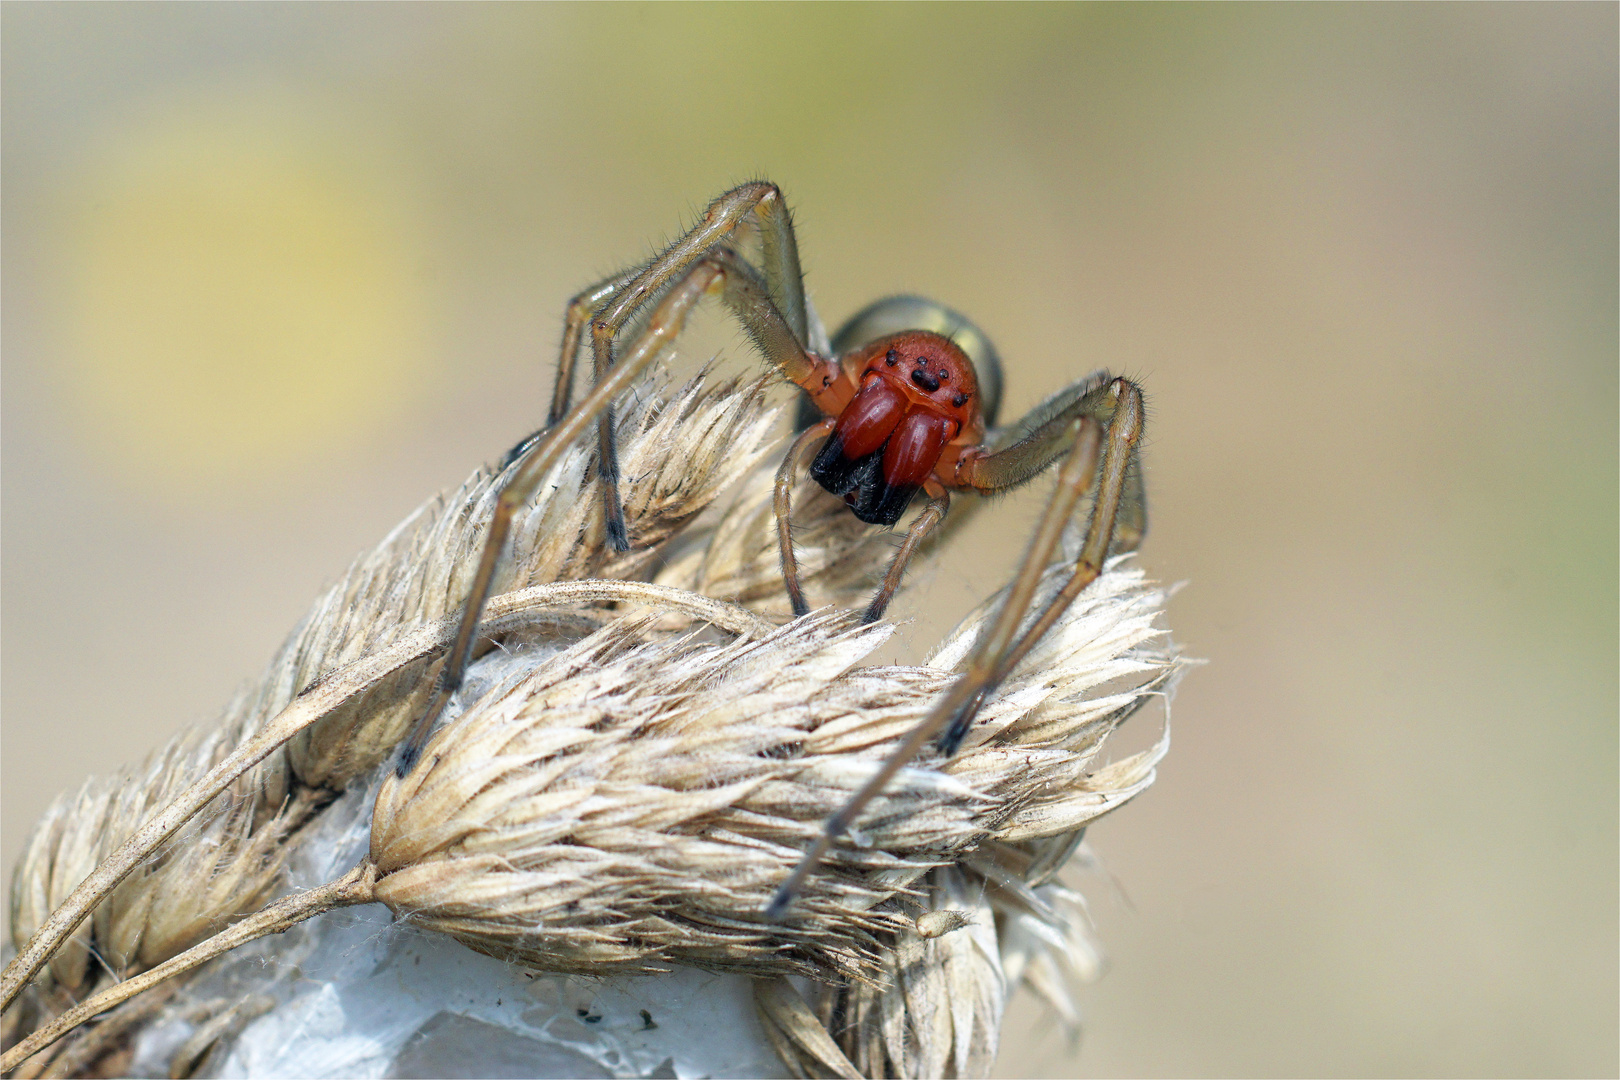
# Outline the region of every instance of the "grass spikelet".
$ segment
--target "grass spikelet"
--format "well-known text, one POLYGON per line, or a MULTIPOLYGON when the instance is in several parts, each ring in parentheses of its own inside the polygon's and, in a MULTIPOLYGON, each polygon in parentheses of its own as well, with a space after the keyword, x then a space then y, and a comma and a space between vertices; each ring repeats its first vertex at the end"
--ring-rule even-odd
MULTIPOLYGON (((759 913, 799 852, 791 845, 846 789, 795 753, 817 717, 859 710, 869 697, 837 677, 889 635, 889 626, 857 627, 847 613, 835 611, 795 622, 762 640, 712 645, 691 636, 647 643, 633 623, 607 627, 515 682, 499 686, 429 744, 424 765, 401 782, 385 782, 374 816, 371 857, 379 872, 378 899, 419 925, 449 933, 473 947, 542 970, 587 974, 642 974, 666 970, 673 963, 754 974, 865 975, 881 962, 877 933, 904 925, 902 916, 871 911, 893 888, 873 888, 862 873, 830 877, 808 898, 802 917, 784 929, 761 924, 759 913)), ((859 861, 885 871, 901 863, 886 852, 859 861)))
MULTIPOLYGON (((580 445, 565 453, 539 497, 515 514, 509 552, 496 578, 495 595, 542 583, 589 578, 638 580, 667 543, 766 453, 777 412, 766 407, 761 383, 711 385, 700 376, 666 397, 652 396, 624 410, 618 421, 626 516, 633 549, 613 556, 601 538, 599 490, 590 474, 591 451, 580 445)), ((357 560, 341 583, 328 591, 281 651, 252 711, 265 719, 286 704, 295 690, 396 639, 413 627, 454 614, 463 604, 500 487, 515 462, 503 468, 479 470, 452 497, 431 501, 393 532, 379 548, 357 560)), ((386 756, 424 705, 432 681, 421 670, 406 670, 347 711, 299 736, 288 748, 289 763, 300 781, 337 790, 386 756)))
MULTIPOLYGON (((837 1033, 836 1044, 856 1075, 917 1077, 984 1076, 992 1067, 1009 986, 998 951, 996 914, 975 880, 955 867, 943 867, 928 874, 924 903, 927 909, 912 926, 898 933, 886 955, 885 978, 879 983, 849 983, 822 990, 816 1011, 822 1030, 837 1033)), ((801 1040, 787 1037, 783 1058, 801 1075, 824 1075, 828 1070, 817 1056, 803 1052, 801 1040)), ((758 1004, 775 1028, 786 1027, 764 995, 758 1004)))

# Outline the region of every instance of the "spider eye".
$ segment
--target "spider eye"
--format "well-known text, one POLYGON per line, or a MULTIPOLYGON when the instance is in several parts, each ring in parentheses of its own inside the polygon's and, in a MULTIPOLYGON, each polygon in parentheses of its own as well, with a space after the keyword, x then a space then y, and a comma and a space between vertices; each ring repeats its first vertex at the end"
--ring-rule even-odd
POLYGON ((894 366, 898 360, 898 355, 895 349, 888 350, 885 358, 887 365, 894 366))
POLYGON ((939 389, 939 382, 924 366, 919 365, 911 371, 911 381, 926 392, 933 393, 939 389))
POLYGON ((953 399, 953 406, 960 408, 965 405, 968 399, 968 395, 959 393, 953 399))

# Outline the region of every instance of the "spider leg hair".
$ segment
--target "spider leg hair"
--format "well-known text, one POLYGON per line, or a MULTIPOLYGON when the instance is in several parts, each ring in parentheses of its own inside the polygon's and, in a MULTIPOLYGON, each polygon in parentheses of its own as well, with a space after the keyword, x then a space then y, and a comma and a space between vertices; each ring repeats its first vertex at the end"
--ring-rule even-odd
POLYGON ((585 326, 602 306, 619 293, 641 271, 629 269, 583 290, 571 299, 565 310, 565 326, 553 390, 552 402, 548 414, 547 426, 554 426, 567 414, 571 401, 574 370, 585 326))
POLYGON ((904 541, 892 560, 883 582, 862 617, 862 624, 870 624, 881 618, 900 585, 904 571, 924 539, 943 521, 950 507, 950 492, 931 477, 924 485, 931 499, 912 524, 904 541))
MULTIPOLYGON (((803 351, 807 337, 807 317, 796 241, 781 191, 772 183, 760 181, 740 186, 719 196, 709 205, 701 221, 618 289, 590 319, 595 378, 598 384, 607 379, 615 363, 613 345, 619 333, 641 307, 654 299, 665 286, 726 241, 740 224, 751 217, 758 225, 763 253, 765 292, 803 351)), ((599 463, 608 544, 617 551, 627 551, 630 543, 625 531, 611 409, 600 412, 598 443, 599 463)))

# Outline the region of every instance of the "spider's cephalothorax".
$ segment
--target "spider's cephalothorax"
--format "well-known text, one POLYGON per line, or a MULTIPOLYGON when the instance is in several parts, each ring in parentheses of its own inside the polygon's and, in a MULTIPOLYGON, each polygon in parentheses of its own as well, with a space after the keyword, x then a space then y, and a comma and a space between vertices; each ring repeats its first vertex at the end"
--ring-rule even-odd
POLYGON ((949 755, 967 734, 983 696, 1007 675, 1099 572, 1110 551, 1135 549, 1145 524, 1137 448, 1144 420, 1141 393, 1132 381, 1100 371, 1071 384, 1004 429, 995 427, 1002 372, 987 338, 958 314, 929 301, 903 296, 880 301, 857 313, 829 344, 813 336, 793 229, 779 188, 761 180, 738 187, 713 200, 700 222, 646 266, 621 273, 577 295, 569 305, 549 426, 529 447, 499 496, 461 623, 432 700, 400 752, 399 775, 413 767, 427 733, 462 679, 515 508, 530 498, 567 448, 595 422, 606 537, 619 551, 629 548, 619 494, 611 403, 668 347, 701 297, 717 293, 776 372, 806 391, 799 433, 776 476, 775 503, 784 582, 796 616, 807 612, 793 551, 790 496, 797 470, 809 457, 810 474, 866 523, 895 526, 919 490, 928 496, 864 616, 880 618, 921 541, 945 519, 952 489, 994 493, 1020 486, 1057 464, 1057 485, 1002 608, 967 660, 966 671, 858 794, 830 820, 766 913, 781 919, 797 886, 875 794, 931 738, 949 755), (1039 582, 1078 503, 1091 495, 1091 517, 1069 578, 1030 621, 1039 582), (593 360, 594 387, 570 408, 574 365, 588 326, 593 360), (758 265, 738 254, 739 229, 758 238, 758 265), (627 326, 638 328, 628 349, 617 352, 618 337, 627 326))
POLYGON ((859 389, 838 414, 833 430, 810 466, 810 474, 830 493, 843 496, 857 517, 869 523, 893 526, 939 463, 948 445, 965 439, 977 444, 983 433, 975 371, 969 358, 946 337, 927 331, 908 331, 877 340, 844 359, 843 368, 855 371, 859 389))

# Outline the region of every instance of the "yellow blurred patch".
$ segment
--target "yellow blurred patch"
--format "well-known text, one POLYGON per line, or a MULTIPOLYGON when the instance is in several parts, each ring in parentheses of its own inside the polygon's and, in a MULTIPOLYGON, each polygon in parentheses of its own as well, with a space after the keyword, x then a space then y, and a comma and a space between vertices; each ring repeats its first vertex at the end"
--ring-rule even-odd
POLYGON ((319 103, 245 99, 173 102, 118 135, 68 193, 73 242, 66 254, 65 352, 76 404, 115 470, 145 486, 183 490, 257 478, 361 435, 421 392, 428 326, 419 245, 405 199, 348 139, 314 121, 319 103))

